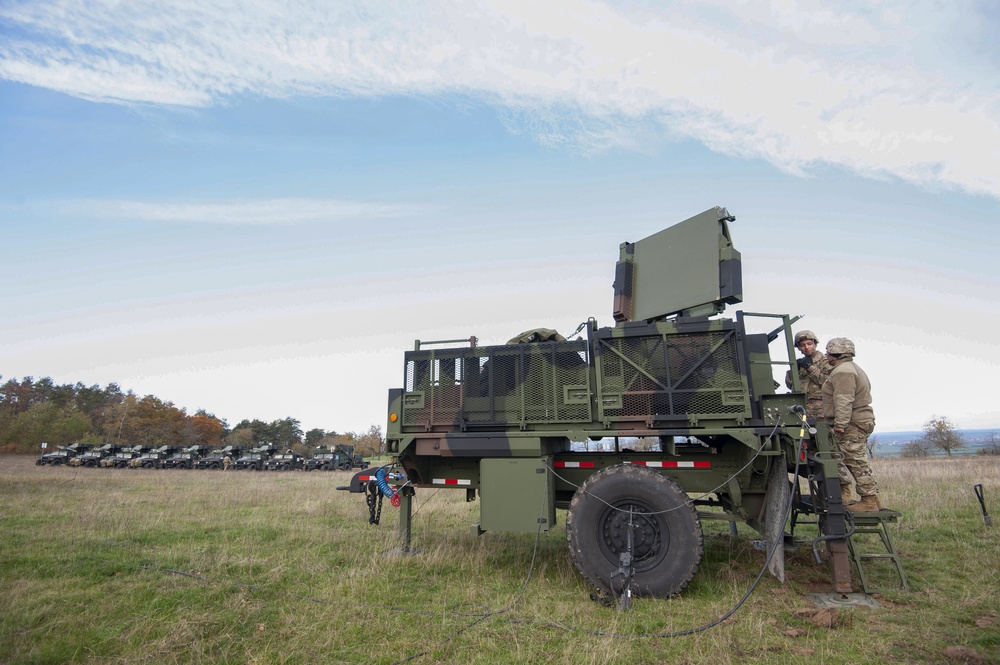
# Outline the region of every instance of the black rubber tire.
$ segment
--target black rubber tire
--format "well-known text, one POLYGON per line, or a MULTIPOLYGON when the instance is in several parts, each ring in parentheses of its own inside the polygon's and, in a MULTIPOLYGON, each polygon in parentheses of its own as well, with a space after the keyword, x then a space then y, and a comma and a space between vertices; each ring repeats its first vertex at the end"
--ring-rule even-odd
POLYGON ((619 595, 623 592, 624 576, 617 573, 621 565, 620 554, 628 549, 629 510, 632 509, 633 594, 663 598, 680 594, 697 572, 703 552, 703 533, 695 508, 679 485, 668 477, 650 469, 629 464, 622 464, 604 469, 588 478, 572 497, 566 520, 567 540, 571 557, 584 578, 600 591, 619 595))
POLYGON ((280 472, 281 471, 289 471, 291 466, 287 463, 283 464, 279 467, 280 472))
POLYGON ((154 463, 150 462, 146 462, 144 463, 143 463, 142 467, 148 469, 154 468, 154 463))
POLYGON ((328 471, 332 468, 331 467, 329 463, 323 463, 319 468, 319 470, 324 471, 328 471))
POLYGON ((353 466, 351 462, 345 462, 340 465, 341 470, 347 471, 351 471, 353 467, 353 466))

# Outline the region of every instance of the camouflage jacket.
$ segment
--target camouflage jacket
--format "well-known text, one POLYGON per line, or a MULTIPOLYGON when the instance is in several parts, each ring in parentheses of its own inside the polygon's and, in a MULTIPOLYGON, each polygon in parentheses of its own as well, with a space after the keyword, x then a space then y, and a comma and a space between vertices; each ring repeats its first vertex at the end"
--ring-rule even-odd
POLYGON ((823 410, 824 418, 828 424, 839 427, 845 427, 851 422, 874 422, 874 412, 872 408, 871 385, 866 373, 850 358, 845 358, 833 368, 822 388, 823 410))
MULTIPOLYGON (((831 365, 823 352, 816 350, 811 357, 813 362, 807 367, 798 369, 801 389, 805 392, 808 401, 822 400, 822 387, 831 373, 831 365)), ((785 381, 787 388, 792 389, 792 380, 791 369, 786 374, 785 381)))

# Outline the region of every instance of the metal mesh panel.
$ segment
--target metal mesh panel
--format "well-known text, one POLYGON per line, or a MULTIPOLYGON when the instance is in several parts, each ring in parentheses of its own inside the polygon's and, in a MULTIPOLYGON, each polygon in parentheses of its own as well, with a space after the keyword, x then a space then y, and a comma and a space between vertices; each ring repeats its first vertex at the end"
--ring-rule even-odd
POLYGON ((740 374, 735 333, 730 330, 698 333, 663 334, 629 337, 609 337, 598 340, 601 350, 599 365, 602 382, 602 411, 605 418, 624 420, 749 415, 749 400, 746 378, 740 374))
POLYGON ((405 390, 403 405, 403 424, 433 427, 490 424, 500 425, 591 421, 589 365, 584 341, 576 341, 412 352, 406 353, 405 390))

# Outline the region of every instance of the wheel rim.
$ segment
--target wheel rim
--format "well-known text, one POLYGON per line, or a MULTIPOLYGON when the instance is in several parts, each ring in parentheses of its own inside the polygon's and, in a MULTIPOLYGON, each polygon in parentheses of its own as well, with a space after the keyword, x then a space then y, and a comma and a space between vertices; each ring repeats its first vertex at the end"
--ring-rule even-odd
POLYGON ((631 520, 632 543, 631 550, 633 567, 637 571, 652 570, 662 561, 669 549, 669 531, 662 528, 656 515, 649 515, 654 512, 653 508, 641 500, 633 499, 624 499, 616 502, 605 509, 599 519, 600 538, 599 545, 604 556, 612 563, 619 563, 621 554, 629 551, 629 544, 628 540, 631 520))

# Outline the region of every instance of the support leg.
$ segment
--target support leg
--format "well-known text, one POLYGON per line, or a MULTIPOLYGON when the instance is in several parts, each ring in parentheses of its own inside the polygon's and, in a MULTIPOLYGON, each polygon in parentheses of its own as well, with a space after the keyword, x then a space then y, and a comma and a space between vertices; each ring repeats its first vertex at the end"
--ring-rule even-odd
POLYGON ((412 518, 412 505, 415 492, 412 487, 403 487, 399 493, 400 499, 400 515, 399 528, 400 548, 403 553, 409 553, 411 546, 412 518))

